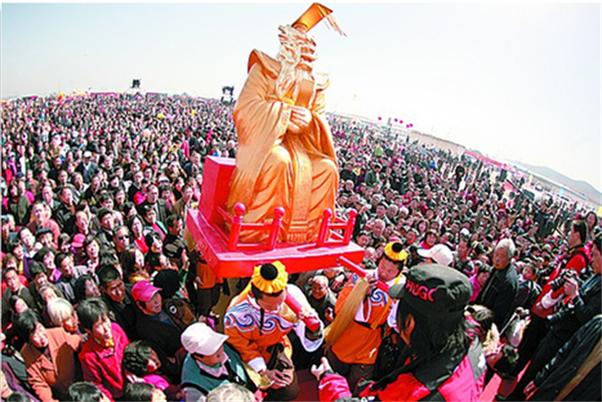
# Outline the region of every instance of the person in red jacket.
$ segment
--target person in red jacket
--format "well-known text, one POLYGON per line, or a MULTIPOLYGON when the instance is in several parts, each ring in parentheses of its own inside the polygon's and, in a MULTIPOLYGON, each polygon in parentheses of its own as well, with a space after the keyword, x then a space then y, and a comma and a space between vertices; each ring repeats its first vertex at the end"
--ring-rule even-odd
POLYGON ((587 225, 585 221, 581 220, 576 220, 572 222, 567 243, 569 247, 568 253, 560 264, 553 270, 536 301, 533 312, 541 318, 545 318, 554 312, 559 303, 562 304, 563 301, 569 301, 565 294, 564 286, 557 286, 563 284, 565 280, 556 280, 562 275, 566 275, 566 272, 572 271, 575 275, 580 275, 589 263, 589 258, 584 245, 587 240, 587 225))
MULTIPOLYGON (((456 270, 436 264, 424 264, 413 268, 408 272, 406 283, 392 286, 389 292, 390 296, 399 300, 397 315, 397 325, 406 347, 400 357, 398 368, 377 382, 367 382, 359 393, 359 397, 375 397, 380 400, 416 401, 420 400, 477 401, 482 393, 486 363, 478 339, 470 339, 466 331, 467 327, 464 310, 472 293, 471 286, 466 276, 456 270)), ((352 396, 346 381, 342 376, 333 372, 326 358, 322 358, 322 363, 319 367, 313 366, 312 372, 319 380, 319 401, 331 401, 352 396)))
POLYGON ((88 381, 94 384, 112 401, 122 397, 125 383, 122 368, 122 362, 125 348, 130 342, 122 328, 117 324, 110 321, 108 315, 108 308, 100 298, 90 298, 81 302, 77 308, 77 313, 81 326, 89 336, 83 346, 79 356, 84 381, 88 381))

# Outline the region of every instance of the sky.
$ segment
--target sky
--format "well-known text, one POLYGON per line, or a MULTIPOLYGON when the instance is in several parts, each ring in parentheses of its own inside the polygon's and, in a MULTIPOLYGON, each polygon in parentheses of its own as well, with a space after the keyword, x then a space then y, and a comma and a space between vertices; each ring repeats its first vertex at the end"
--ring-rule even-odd
MULTIPOLYGON (((550 167, 574 179, 583 180, 602 190, 601 97, 601 4, 508 4, 394 3, 373 4, 325 2, 348 37, 341 37, 322 23, 310 31, 318 44, 317 70, 329 74, 331 85, 327 93, 328 111, 371 117, 398 118, 413 124, 415 129, 480 150, 494 157, 550 167)), ((293 22, 307 7, 310 2, 203 4, 1 4, 1 97, 80 91, 126 91, 133 78, 141 78, 142 90, 219 97, 223 85, 235 85, 235 96, 245 82, 248 53, 255 48, 274 56, 278 49, 277 26, 293 22)))

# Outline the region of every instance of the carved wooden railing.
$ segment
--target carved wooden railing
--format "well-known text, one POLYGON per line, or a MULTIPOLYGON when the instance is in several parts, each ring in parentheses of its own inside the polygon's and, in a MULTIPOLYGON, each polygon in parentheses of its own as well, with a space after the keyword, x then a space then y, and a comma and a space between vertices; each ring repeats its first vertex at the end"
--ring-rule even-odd
MULTIPOLYGON (((226 243, 229 251, 256 250, 273 250, 278 243, 278 236, 283 227, 283 219, 285 212, 284 208, 278 206, 274 210, 274 217, 271 222, 259 223, 247 223, 243 222, 243 218, 246 212, 246 207, 241 203, 235 203, 233 210, 233 214, 228 213, 223 207, 218 207, 218 213, 227 225, 214 225, 219 234, 226 243), (261 231, 268 231, 268 236, 265 242, 261 243, 252 243, 240 242, 240 238, 241 232, 246 230, 261 231), (229 225, 229 233, 224 229, 229 225)), ((315 246, 319 247, 330 246, 343 246, 349 244, 353 233, 357 212, 352 209, 348 214, 347 220, 336 216, 333 220, 333 213, 331 209, 325 209, 322 218, 320 222, 318 234, 315 246)))
POLYGON ((231 215, 221 207, 218 208, 218 212, 225 222, 230 225, 230 231, 229 236, 220 226, 219 231, 226 243, 229 251, 246 250, 273 250, 277 244, 278 236, 283 224, 283 219, 285 212, 283 207, 276 207, 274 210, 274 217, 271 222, 263 223, 244 223, 243 218, 247 208, 241 203, 236 203, 233 209, 234 215, 231 215), (266 243, 243 243, 239 241, 241 230, 269 231, 266 243))

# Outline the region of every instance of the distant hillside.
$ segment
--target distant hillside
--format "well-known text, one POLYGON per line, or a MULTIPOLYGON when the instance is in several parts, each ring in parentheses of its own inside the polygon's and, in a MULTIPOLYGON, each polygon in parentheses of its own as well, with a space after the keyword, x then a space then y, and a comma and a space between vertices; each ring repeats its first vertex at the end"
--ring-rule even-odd
POLYGON ((581 180, 574 180, 550 168, 546 167, 531 165, 520 162, 514 162, 520 165, 526 169, 556 182, 585 195, 592 201, 601 204, 602 202, 602 194, 598 191, 590 184, 581 180))

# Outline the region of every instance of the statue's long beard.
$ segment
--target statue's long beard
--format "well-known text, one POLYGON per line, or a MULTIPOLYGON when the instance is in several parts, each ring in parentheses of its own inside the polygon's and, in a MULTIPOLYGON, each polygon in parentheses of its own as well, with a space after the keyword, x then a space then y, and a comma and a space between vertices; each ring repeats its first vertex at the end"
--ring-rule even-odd
POLYGON ((275 84, 276 95, 281 100, 288 98, 293 100, 297 98, 299 85, 302 79, 312 79, 313 62, 315 45, 306 35, 297 31, 290 26, 280 27, 281 33, 280 38, 281 44, 277 59, 280 63, 280 71, 275 84))
POLYGON ((284 63, 281 63, 281 68, 275 84, 277 97, 281 100, 288 98, 293 100, 297 98, 298 95, 299 85, 302 79, 313 79, 312 74, 308 71, 297 66, 284 63))

